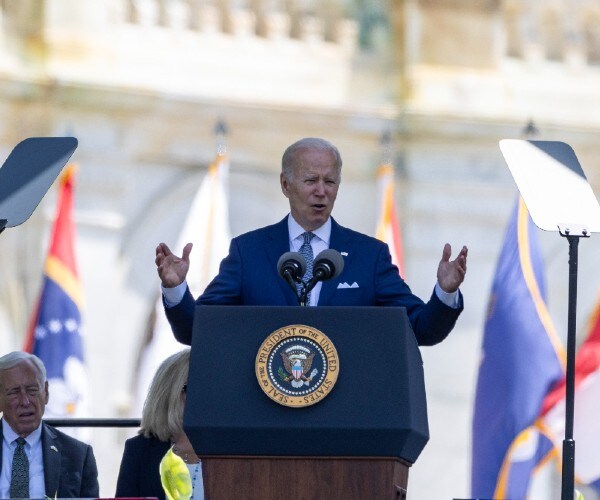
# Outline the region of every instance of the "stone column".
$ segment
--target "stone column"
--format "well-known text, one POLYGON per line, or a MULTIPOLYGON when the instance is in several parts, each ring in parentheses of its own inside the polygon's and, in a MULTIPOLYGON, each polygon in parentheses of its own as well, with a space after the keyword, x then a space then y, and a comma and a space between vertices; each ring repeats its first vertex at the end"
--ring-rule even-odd
POLYGON ((44 34, 45 0, 21 0, 4 2, 4 34, 6 50, 10 53, 16 61, 31 70, 38 71, 43 67, 46 55, 46 47, 44 34))
POLYGON ((446 66, 459 66, 484 69, 498 67, 501 55, 502 29, 499 0, 446 0, 442 2, 435 0, 418 0, 421 31, 419 41, 419 63, 446 66))

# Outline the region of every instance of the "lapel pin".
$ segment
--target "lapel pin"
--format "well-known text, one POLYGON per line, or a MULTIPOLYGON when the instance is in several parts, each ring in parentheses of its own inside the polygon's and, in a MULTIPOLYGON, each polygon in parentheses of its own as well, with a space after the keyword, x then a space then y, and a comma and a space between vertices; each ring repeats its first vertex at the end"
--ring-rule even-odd
POLYGON ((343 256, 348 256, 348 252, 341 252, 339 253, 343 256))
POLYGON ((58 452, 58 449, 55 447, 57 446, 51 445, 50 449, 56 452, 58 452))

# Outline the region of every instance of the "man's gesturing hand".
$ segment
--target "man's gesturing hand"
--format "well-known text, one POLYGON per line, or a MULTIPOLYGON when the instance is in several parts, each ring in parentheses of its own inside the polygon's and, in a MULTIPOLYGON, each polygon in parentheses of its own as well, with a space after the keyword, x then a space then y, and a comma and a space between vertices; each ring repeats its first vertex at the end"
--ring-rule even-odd
POLYGON ((438 267, 437 276, 438 282, 441 288, 447 293, 451 293, 456 291, 464 280, 467 268, 467 257, 468 249, 464 245, 455 260, 450 261, 451 251, 451 246, 447 242, 444 247, 442 257, 438 267))
POLYGON ((182 257, 175 256, 165 243, 160 243, 156 249, 156 255, 155 262, 157 267, 157 271, 161 280, 162 286, 166 288, 172 288, 182 283, 185 279, 190 266, 189 256, 192 249, 192 243, 187 243, 183 249, 182 257))

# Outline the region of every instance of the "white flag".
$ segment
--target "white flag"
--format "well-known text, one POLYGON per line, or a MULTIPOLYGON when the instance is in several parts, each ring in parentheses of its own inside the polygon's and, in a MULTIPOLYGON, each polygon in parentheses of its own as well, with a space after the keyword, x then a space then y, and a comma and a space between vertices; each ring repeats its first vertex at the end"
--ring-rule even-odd
MULTIPOLYGON (((221 260, 227 255, 231 237, 230 233, 227 189, 229 164, 227 154, 219 153, 207 173, 193 201, 188 215, 178 239, 174 252, 180 252, 189 241, 193 243, 187 282, 194 298, 201 293, 217 273, 221 260)), ((140 357, 137 377, 135 401, 132 411, 133 416, 140 416, 150 383, 160 363, 168 356, 182 349, 182 345, 175 340, 163 309, 162 297, 159 297, 155 306, 154 317, 150 325, 152 331, 140 357)))

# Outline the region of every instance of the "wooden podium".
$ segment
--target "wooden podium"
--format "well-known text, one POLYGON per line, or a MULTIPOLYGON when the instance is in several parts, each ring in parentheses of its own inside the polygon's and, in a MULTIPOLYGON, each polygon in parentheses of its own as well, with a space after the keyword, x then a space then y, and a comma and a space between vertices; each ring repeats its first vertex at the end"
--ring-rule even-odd
POLYGON ((429 439, 422 360, 404 309, 377 307, 324 307, 200 306, 196 310, 184 422, 184 428, 197 453, 202 457, 206 500, 252 499, 263 500, 290 498, 297 500, 322 499, 404 499, 407 493, 408 468, 413 464, 429 439), (291 325, 304 325, 324 333, 335 346, 339 359, 339 369, 336 383, 326 396, 310 406, 292 407, 277 403, 261 389, 255 371, 255 364, 261 344, 273 332, 291 325))
POLYGON ((406 498, 408 471, 409 464, 399 459, 365 458, 327 458, 319 457, 297 458, 254 457, 246 458, 212 458, 203 459, 205 486, 205 498, 212 500, 229 500, 235 498, 250 500, 279 500, 286 498, 297 500, 307 500, 324 499, 333 500, 364 499, 385 499, 394 500, 406 498))

